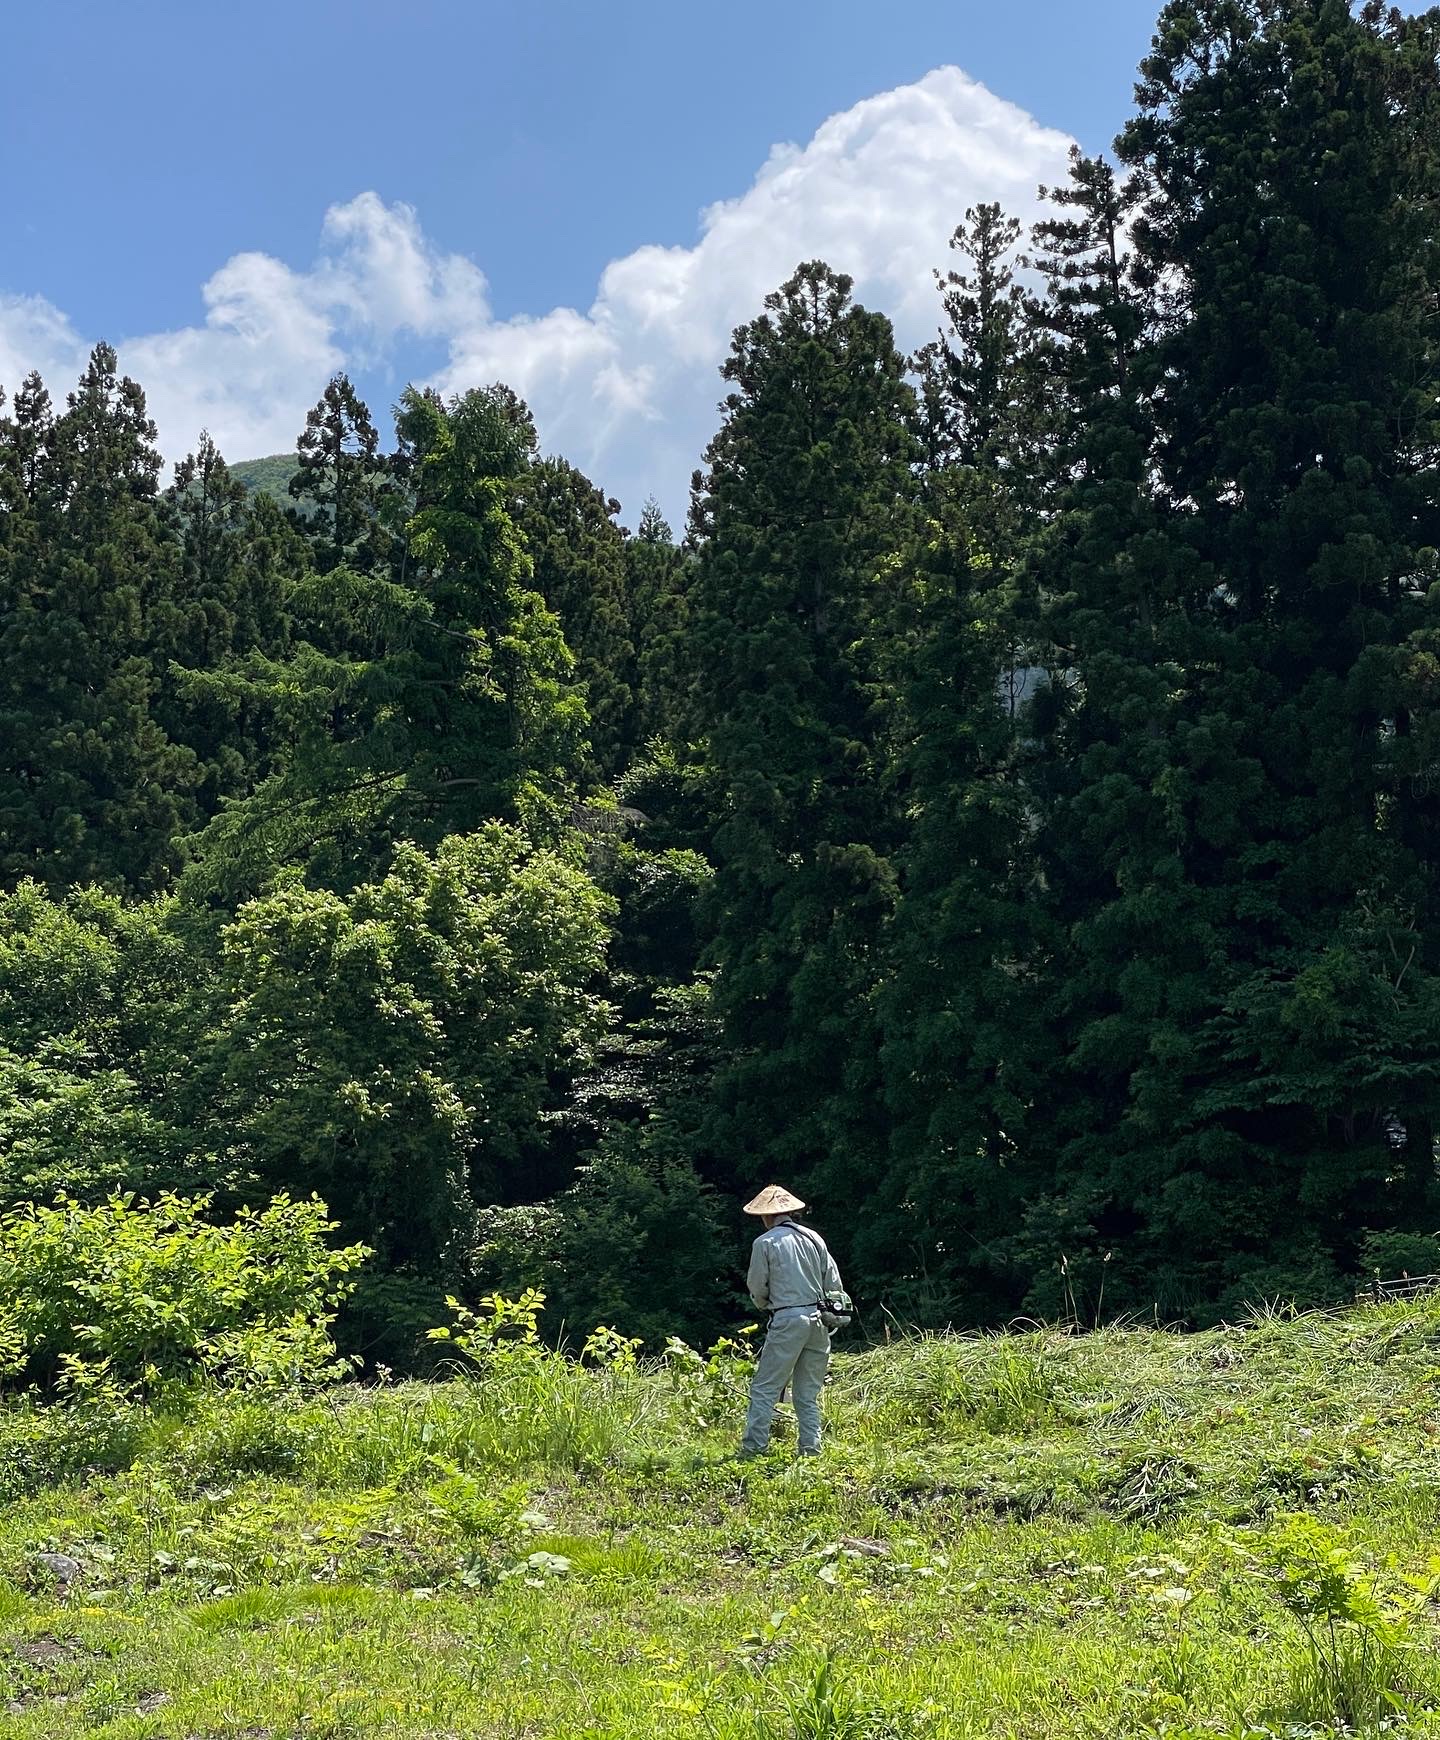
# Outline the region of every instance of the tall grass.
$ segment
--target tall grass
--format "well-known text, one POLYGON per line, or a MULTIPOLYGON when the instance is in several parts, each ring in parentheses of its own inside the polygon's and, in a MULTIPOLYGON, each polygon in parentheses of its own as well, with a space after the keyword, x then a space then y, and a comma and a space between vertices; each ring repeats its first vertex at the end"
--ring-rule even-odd
POLYGON ((1023 1435, 1059 1418, 1056 1381, 1057 1337, 1038 1334, 977 1337, 914 1335, 860 1355, 842 1365, 836 1388, 837 1399, 877 1434, 945 1434, 971 1427, 986 1433, 1023 1435))

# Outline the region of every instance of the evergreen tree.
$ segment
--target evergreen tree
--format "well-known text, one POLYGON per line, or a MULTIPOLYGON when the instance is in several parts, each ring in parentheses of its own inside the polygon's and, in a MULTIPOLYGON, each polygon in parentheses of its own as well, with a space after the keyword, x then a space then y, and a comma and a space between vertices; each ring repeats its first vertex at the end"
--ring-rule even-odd
POLYGON ((894 855, 899 897, 885 940, 885 972, 877 1000, 889 1131, 887 1165, 876 1181, 855 1247, 856 1276, 884 1286, 910 1316, 931 1322, 1004 1316, 1020 1304, 1021 1276, 994 1235, 1016 1222, 1030 1186, 1028 1124, 1040 1055, 1034 957, 1041 947, 1028 802, 1023 788, 1017 718, 1030 677, 1019 567, 1036 509, 1033 349, 1015 269, 1020 226, 992 203, 969 209, 950 243, 966 264, 936 278, 947 322, 939 340, 916 357, 921 397, 924 526, 897 567, 898 591, 880 643, 892 699, 886 774, 903 828, 894 855))
MULTIPOLYGON (((49 395, 38 375, 32 373, 16 393, 12 416, 6 416, 0 401, 0 738, 5 748, 0 774, 0 841, 13 842, 35 833, 40 797, 33 788, 42 773, 41 724, 35 713, 33 674, 25 667, 40 588, 40 529, 41 469, 54 427, 49 395)), ((6 865, 7 884, 22 873, 6 865)))
MULTIPOLYGON (((1066 1304, 1058 1266, 1076 1294, 1098 1279, 1105 1249, 1126 1244, 1137 1229, 1123 1162, 1111 1158, 1129 1142, 1161 1141, 1170 1110, 1132 1108, 1129 1089, 1154 1032, 1168 1048, 1183 1045, 1206 995, 1207 933, 1179 892, 1171 812, 1165 801, 1176 671, 1191 657, 1187 639, 1198 583, 1163 533, 1164 513, 1151 484, 1153 422, 1148 391, 1149 350, 1136 362, 1140 340, 1153 338, 1155 315, 1128 258, 1116 276, 1111 253, 1133 212, 1134 182, 1118 187, 1108 165, 1073 154, 1069 185, 1050 194, 1061 209, 1033 232, 1047 293, 1031 307, 1054 433, 1045 483, 1055 510, 1027 556, 1028 589, 1043 613, 1037 655, 1047 673, 1027 723, 1042 748, 1027 773, 1039 825, 1038 849, 1057 947, 1045 992, 1054 1056, 1064 1062, 1032 1126, 1032 1146, 1051 1161, 1048 1182, 1041 1166, 1024 1209, 1000 1243, 1033 1278, 1028 1308, 1054 1314, 1066 1304)), ((1154 1257, 1137 1256, 1136 1304, 1155 1283, 1154 1257)))
POLYGON ((627 619, 625 539, 614 518, 619 507, 565 460, 552 458, 536 462, 526 471, 520 524, 533 562, 533 585, 558 620, 576 662, 576 676, 583 689, 591 724, 591 752, 599 775, 614 774, 634 742, 634 652, 627 619))
POLYGON ((1030 804, 1023 781, 1023 749, 1004 684, 1013 644, 1013 574, 969 539, 974 473, 956 468, 927 477, 927 522, 906 567, 888 648, 896 696, 889 775, 905 830, 895 856, 899 896, 885 942, 885 973, 877 1000, 889 1134, 887 1166, 875 1181, 855 1248, 855 1273, 864 1286, 882 1289, 910 1319, 935 1324, 1003 1319, 1019 1308, 1026 1278, 1004 1247, 1004 1230, 1017 1223, 1034 1182, 1031 1123, 1050 1063, 1040 1004, 1047 929, 1034 858, 1030 804))
POLYGON ((28 382, 4 428, 11 493, 20 479, 19 502, 7 517, 6 610, 0 629, 0 708, 7 729, 4 764, 0 769, 0 878, 10 885, 28 874, 55 888, 90 879, 112 886, 147 889, 163 882, 175 864, 174 837, 191 812, 194 758, 168 740, 154 710, 153 634, 178 585, 179 548, 162 523, 155 492, 160 460, 140 387, 118 376, 114 350, 98 345, 63 415, 51 421, 42 387, 28 382))
POLYGON ((412 389, 403 398, 396 421, 413 501, 394 575, 342 566, 303 578, 289 590, 298 644, 286 660, 252 656, 245 670, 226 675, 225 690, 275 710, 288 739, 283 764, 249 799, 220 813, 203 838, 194 885, 239 892, 259 888, 279 864, 304 864, 321 883, 342 889, 381 872, 399 839, 431 845, 493 817, 523 819, 543 832, 560 829, 573 792, 572 770, 584 739, 584 708, 570 686, 571 662, 555 619, 529 585, 530 569, 511 511, 529 451, 506 403, 493 392, 472 391, 448 403, 412 389))
POLYGON ((937 349, 940 388, 938 457, 969 467, 994 466, 1013 445, 1017 378, 1017 359, 1024 331, 1022 291, 1014 276, 1014 252, 1022 230, 1019 221, 1004 214, 997 202, 967 208, 964 223, 953 232, 950 245, 967 263, 966 269, 935 273, 947 322, 937 349))
POLYGON ((267 495, 254 496, 232 475, 208 434, 203 431, 197 451, 179 462, 166 500, 183 549, 178 589, 152 628, 152 648, 159 688, 157 711, 170 737, 195 751, 202 772, 197 798, 203 815, 213 814, 223 797, 248 794, 267 771, 273 736, 268 715, 218 683, 195 683, 198 675, 224 672, 251 652, 279 658, 287 648, 290 627, 285 605, 287 580, 305 566, 304 544, 267 495))
POLYGON ((317 404, 307 413, 306 425, 297 441, 297 468, 288 485, 291 496, 310 505, 295 517, 313 543, 316 569, 324 574, 341 565, 367 573, 378 566, 391 552, 397 508, 378 449, 378 436, 369 410, 344 373, 333 376, 317 404))
POLYGON ((1427 550, 1435 541, 1435 400, 1420 387, 1436 357, 1435 202, 1413 197, 1434 119, 1434 80, 1397 98, 1419 67, 1412 24, 1327 0, 1220 1, 1166 9, 1122 153, 1143 179, 1135 280, 1152 294, 1157 317, 1126 365, 1138 416, 1121 415, 1124 391, 1091 395, 1080 489, 1065 517, 1073 601, 1067 625, 1076 688, 1054 742, 1071 789, 1052 807, 1051 866, 1071 866, 1063 893, 1075 950, 1062 994, 1072 1058, 1086 1090, 1057 1146, 1063 1183, 1044 1213, 1096 1247, 1121 1239, 1133 1297, 1182 1309, 1246 1293, 1321 1289, 1353 1255, 1359 1230, 1415 1214, 1432 1182, 1433 1079, 1419 1035, 1435 1006, 1433 936, 1425 933, 1427 870, 1398 815, 1388 771, 1398 673, 1426 624, 1427 550))
POLYGON ((654 499, 647 501, 636 534, 625 542, 626 578, 632 636, 635 644, 635 738, 639 744, 657 736, 674 745, 686 741, 692 732, 693 712, 690 699, 689 605, 688 592, 692 563, 690 555, 678 546, 654 499))
POLYGON ((1112 398, 1125 398, 1130 388, 1131 355, 1140 336, 1143 305, 1134 283, 1125 234, 1127 222, 1134 216, 1142 184, 1138 177, 1118 178, 1112 164, 1102 157, 1088 157, 1072 146, 1069 182, 1039 191, 1056 211, 1033 225, 1031 239, 1037 253, 1026 261, 1042 278, 1045 293, 1024 303, 1030 346, 1050 406, 1051 480, 1057 482, 1055 460, 1064 468, 1080 462, 1076 447, 1078 426, 1112 398))
POLYGON ((849 279, 818 262, 804 265, 735 336, 723 373, 733 387, 693 497, 692 535, 698 547, 692 614, 700 712, 721 819, 715 834, 714 950, 717 1006, 734 1053, 719 1085, 713 1139, 740 1180, 773 1174, 859 1196, 878 1143, 877 1043, 871 1012, 877 936, 892 903, 891 828, 876 776, 880 747, 872 631, 888 610, 888 564, 907 532, 913 494, 914 402, 887 320, 852 303, 849 279))
POLYGON ((938 340, 913 359, 920 384, 922 434, 932 507, 942 543, 957 537, 964 548, 963 564, 983 578, 986 619, 1009 640, 998 674, 1016 702, 1024 692, 1031 655, 1032 609, 1020 586, 1021 558, 1044 502, 1044 447, 1053 425, 1026 303, 1016 276, 1020 225, 992 202, 969 208, 950 240, 966 267, 935 275, 947 321, 938 340))

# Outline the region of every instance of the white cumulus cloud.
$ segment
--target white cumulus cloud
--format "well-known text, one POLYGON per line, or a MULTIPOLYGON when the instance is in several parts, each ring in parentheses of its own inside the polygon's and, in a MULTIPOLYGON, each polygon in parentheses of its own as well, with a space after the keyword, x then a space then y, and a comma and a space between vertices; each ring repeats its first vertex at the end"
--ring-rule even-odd
POLYGON ((802 260, 819 257, 854 277, 857 298, 890 314, 907 349, 933 336, 939 320, 933 268, 946 265, 949 236, 969 205, 993 199, 1025 221, 1035 214, 1038 184, 1063 180, 1070 141, 951 66, 831 116, 805 146, 777 145, 746 193, 705 209, 694 247, 645 246, 606 267, 589 310, 557 309, 543 316, 481 323, 452 337, 450 361, 438 384, 450 391, 503 378, 532 403, 546 446, 563 452, 624 501, 632 516, 651 490, 674 517, 683 513, 689 475, 713 431, 722 385, 716 373, 735 325, 751 317, 802 260))
MULTIPOLYGON (((470 260, 429 243, 412 208, 367 192, 325 213, 317 259, 301 270, 262 253, 237 253, 203 286, 203 323, 120 342, 121 364, 145 386, 167 456, 179 457, 206 426, 227 454, 240 457, 286 448, 331 372, 404 364, 407 337, 444 345, 447 359, 433 382, 447 392, 504 379, 532 403, 546 449, 563 452, 624 502, 631 518, 651 491, 676 521, 683 515, 688 478, 716 424, 720 364, 732 332, 802 260, 819 257, 855 278, 857 298, 892 315, 900 342, 910 348, 933 334, 939 314, 931 269, 946 264, 948 237, 968 205, 993 199, 1024 220, 1034 215, 1037 184, 1062 180, 1070 141, 950 66, 829 117, 806 145, 777 145, 746 192, 704 209, 694 246, 645 246, 606 266, 589 309, 560 308, 500 321, 491 316, 484 273, 470 260)), ((0 294, 0 382, 12 387, 28 367, 39 367, 55 391, 73 380, 86 346, 62 312, 37 295, 0 294)))
MULTIPOLYGON (((168 459, 182 457, 205 427, 228 456, 241 459, 290 447, 330 374, 342 368, 362 369, 391 354, 409 336, 443 339, 488 320, 485 276, 461 255, 440 253, 426 240, 414 209, 367 193, 330 209, 323 219, 319 256, 308 269, 298 270, 262 252, 233 255, 203 286, 204 323, 118 341, 120 367, 142 383, 168 459)), ((63 314, 39 296, 0 296, 0 384, 13 388, 30 368, 38 368, 57 399, 74 382, 88 350, 63 314)))

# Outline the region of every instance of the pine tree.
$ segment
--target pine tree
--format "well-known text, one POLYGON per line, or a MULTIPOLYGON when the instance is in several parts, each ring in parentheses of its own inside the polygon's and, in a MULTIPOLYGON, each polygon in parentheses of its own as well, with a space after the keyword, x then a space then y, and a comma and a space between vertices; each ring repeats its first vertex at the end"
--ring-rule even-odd
POLYGON ((872 627, 886 613, 888 561, 904 538, 913 492, 913 396, 887 320, 852 303, 849 279, 816 262, 801 266, 754 321, 737 329, 723 373, 733 387, 695 489, 691 534, 699 549, 692 595, 698 702, 721 819, 715 835, 714 957, 719 969, 715 998, 735 1055, 721 1082, 713 1140, 742 1179, 777 1173, 805 1184, 824 1172, 834 1188, 859 1187, 878 1138, 877 1040, 870 1013, 876 939, 892 901, 889 822, 876 777, 879 750, 872 627))
POLYGON ((1426 595, 1440 532, 1440 494, 1434 465, 1440 410, 1425 382, 1440 351, 1439 182, 1434 175, 1437 18, 1420 30, 1372 5, 1358 18, 1336 0, 1284 5, 1202 10, 1143 64, 1139 114, 1124 146, 1153 182, 1139 241, 1156 279, 1178 264, 1186 274, 1188 318, 1162 343, 1161 458, 1170 495, 1197 503, 1188 541, 1218 583, 1212 598, 1218 670, 1209 685, 1255 787, 1244 853, 1222 853, 1206 838, 1194 873, 1227 894, 1233 986, 1214 1032, 1219 1067, 1203 1104, 1264 1159, 1281 1225, 1297 1184, 1322 1250, 1350 1259, 1357 1226, 1428 1208, 1436 1092, 1421 1031, 1436 1007, 1440 946, 1426 865, 1416 857, 1381 769, 1393 733, 1397 660, 1408 636, 1440 622, 1426 595), (1392 1123, 1407 1098, 1421 1136, 1397 1166, 1392 1123), (1427 38, 1430 55, 1427 83, 1401 91, 1427 38), (1342 1018, 1368 1004, 1374 1014, 1340 1040, 1342 1018), (1269 157, 1258 191, 1249 153, 1263 142, 1269 157), (1197 206, 1195 158, 1214 160, 1197 206), (1250 269, 1235 281, 1236 248, 1250 269))

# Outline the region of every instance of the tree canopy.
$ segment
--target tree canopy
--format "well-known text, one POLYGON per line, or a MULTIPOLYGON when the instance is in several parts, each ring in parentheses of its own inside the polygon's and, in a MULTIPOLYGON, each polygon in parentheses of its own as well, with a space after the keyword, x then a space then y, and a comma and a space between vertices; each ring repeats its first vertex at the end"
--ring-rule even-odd
POLYGON ((778 1179, 810 1199, 863 1303, 928 1326, 1115 1309, 1203 1324, 1258 1298, 1338 1299, 1379 1250, 1430 1251, 1440 1203, 1440 17, 1336 0, 1171 0, 1112 155, 1079 153, 1030 231, 991 201, 965 206, 935 275, 935 338, 910 357, 836 262, 804 261, 732 335, 719 416, 679 539, 651 501, 637 519, 560 454, 506 385, 404 390, 389 427, 336 375, 281 460, 233 469, 206 435, 165 484, 143 391, 101 344, 61 406, 38 376, 5 384, 0 415, 0 1208, 40 1206, 61 1190, 100 1226, 115 1191, 198 1193, 233 1210, 319 1191, 347 1235, 377 1252, 341 1332, 394 1360, 435 1292, 523 1284, 647 1337, 720 1326, 737 1297, 743 1196, 778 1179))

